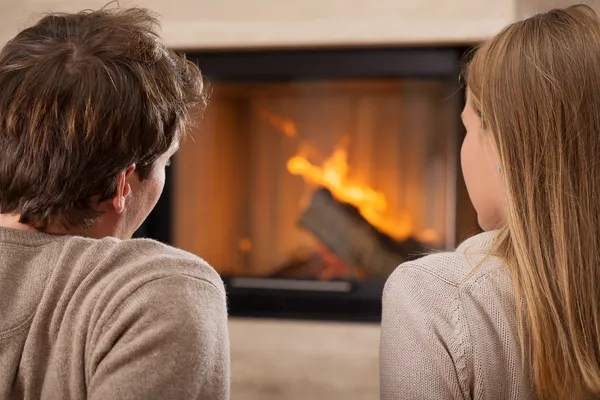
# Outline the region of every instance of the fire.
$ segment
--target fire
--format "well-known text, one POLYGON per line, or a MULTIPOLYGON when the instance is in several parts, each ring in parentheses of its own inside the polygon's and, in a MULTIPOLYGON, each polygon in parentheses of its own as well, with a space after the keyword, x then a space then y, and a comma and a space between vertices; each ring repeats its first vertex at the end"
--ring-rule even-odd
MULTIPOLYGON (((320 166, 314 165, 305 156, 297 155, 289 159, 287 163, 287 169, 291 174, 303 177, 307 181, 326 188, 339 200, 350 204, 356 207, 364 218, 373 226, 397 240, 402 241, 412 235, 426 243, 434 243, 439 241, 439 235, 435 229, 426 229, 420 232, 414 233, 410 215, 406 213, 399 218, 395 219, 386 214, 388 207, 387 199, 383 193, 375 190, 367 185, 351 181, 347 178, 349 167, 347 160, 348 156, 347 149, 348 141, 346 140, 336 147, 332 155, 320 166)), ((298 139, 298 128, 293 120, 276 114, 264 108, 259 111, 261 119, 289 138, 298 139)))
POLYGON ((334 197, 341 201, 355 206, 366 220, 381 231, 400 241, 406 239, 411 233, 412 227, 408 217, 396 221, 384 216, 388 206, 385 195, 369 186, 350 181, 347 177, 349 169, 347 158, 348 154, 344 147, 338 146, 330 157, 320 166, 314 165, 305 157, 298 155, 288 159, 287 168, 291 174, 303 177, 307 181, 329 189, 334 197))
POLYGON ((275 128, 284 133, 287 137, 294 138, 296 137, 298 133, 296 125, 294 121, 289 119, 273 113, 268 110, 263 108, 259 110, 259 114, 262 119, 271 125, 275 128))

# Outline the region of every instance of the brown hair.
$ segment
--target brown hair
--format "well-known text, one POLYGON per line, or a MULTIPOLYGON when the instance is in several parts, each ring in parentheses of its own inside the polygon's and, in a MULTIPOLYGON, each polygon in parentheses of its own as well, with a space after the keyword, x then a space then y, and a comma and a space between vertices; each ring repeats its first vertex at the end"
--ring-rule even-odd
POLYGON ((556 9, 510 25, 479 49, 466 69, 466 80, 474 107, 483 120, 484 134, 492 135, 498 149, 508 204, 506 227, 498 235, 495 252, 504 259, 513 278, 517 296, 519 328, 525 363, 531 364, 535 390, 540 398, 584 398, 590 395, 600 395, 600 75, 600 18, 589 6, 578 5, 563 9, 556 9))
POLYGON ((22 223, 43 229, 50 223, 58 223, 68 226, 82 226, 100 214, 94 209, 96 203, 114 196, 119 173, 135 162, 139 179, 147 178, 155 160, 169 149, 185 129, 191 112, 204 105, 205 99, 200 72, 194 64, 164 47, 157 34, 158 20, 148 11, 140 8, 122 9, 115 8, 69 14, 53 14, 45 16, 35 25, 21 32, 0 51, 0 213, 18 214, 22 223))

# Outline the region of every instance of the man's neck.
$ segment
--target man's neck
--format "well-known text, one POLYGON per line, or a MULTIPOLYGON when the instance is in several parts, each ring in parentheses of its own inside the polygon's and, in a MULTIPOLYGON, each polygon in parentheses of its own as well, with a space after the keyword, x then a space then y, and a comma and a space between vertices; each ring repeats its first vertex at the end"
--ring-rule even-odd
POLYGON ((113 237, 121 239, 125 239, 130 237, 130 235, 121 234, 117 224, 112 222, 105 216, 96 220, 88 230, 82 227, 67 228, 60 224, 50 224, 42 230, 26 224, 19 222, 20 218, 19 214, 0 214, 0 227, 10 228, 19 230, 35 232, 41 232, 54 235, 63 235, 80 236, 99 239, 105 237, 113 237))
POLYGON ((41 230, 35 227, 19 222, 21 216, 13 214, 0 214, 0 227, 2 227, 33 232, 41 232, 54 235, 66 235, 85 236, 94 237, 94 235, 90 234, 95 232, 89 232, 81 228, 67 229, 61 226, 50 225, 41 230))
POLYGON ((19 222, 20 216, 13 214, 0 214, 0 227, 2 227, 20 230, 29 231, 35 231, 33 232, 39 231, 33 227, 19 222))

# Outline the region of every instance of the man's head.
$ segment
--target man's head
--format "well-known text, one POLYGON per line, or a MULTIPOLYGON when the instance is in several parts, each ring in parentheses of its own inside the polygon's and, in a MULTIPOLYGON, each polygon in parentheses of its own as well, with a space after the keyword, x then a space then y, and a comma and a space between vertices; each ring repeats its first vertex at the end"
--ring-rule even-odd
POLYGON ((55 233, 78 233, 96 237, 110 235, 124 238, 132 235, 156 204, 164 186, 164 168, 177 146, 192 112, 200 111, 205 101, 200 72, 195 65, 165 48, 156 33, 157 21, 147 10, 135 9, 112 9, 74 14, 51 14, 17 35, 0 51, 0 218, 0 222, 13 219, 13 224, 55 233))

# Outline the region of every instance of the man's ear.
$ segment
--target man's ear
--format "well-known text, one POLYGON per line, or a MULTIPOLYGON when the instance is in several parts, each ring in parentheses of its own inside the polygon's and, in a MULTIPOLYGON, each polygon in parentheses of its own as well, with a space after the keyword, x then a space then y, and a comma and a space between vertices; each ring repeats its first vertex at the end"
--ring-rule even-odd
POLYGON ((117 182, 117 189, 115 197, 113 197, 112 202, 113 207, 116 213, 120 214, 124 212, 126 203, 126 197, 131 194, 131 187, 128 181, 129 176, 134 172, 135 168, 135 164, 132 164, 126 169, 121 172, 118 177, 117 182))

